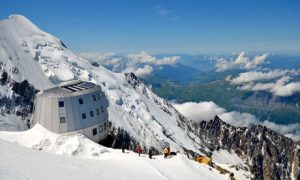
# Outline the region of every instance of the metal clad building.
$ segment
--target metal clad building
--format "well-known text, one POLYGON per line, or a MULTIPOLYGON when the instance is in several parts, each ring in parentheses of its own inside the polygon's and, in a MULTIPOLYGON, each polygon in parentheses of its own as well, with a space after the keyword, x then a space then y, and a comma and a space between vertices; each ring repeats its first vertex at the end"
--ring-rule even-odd
POLYGON ((109 127, 108 126, 108 114, 107 110, 108 106, 108 101, 106 97, 103 93, 100 86, 89 82, 85 82, 77 80, 70 81, 55 87, 40 92, 36 95, 35 102, 35 106, 33 120, 33 124, 39 123, 46 128, 53 132, 65 134, 80 132, 92 140, 97 142, 103 139, 107 136, 109 127))

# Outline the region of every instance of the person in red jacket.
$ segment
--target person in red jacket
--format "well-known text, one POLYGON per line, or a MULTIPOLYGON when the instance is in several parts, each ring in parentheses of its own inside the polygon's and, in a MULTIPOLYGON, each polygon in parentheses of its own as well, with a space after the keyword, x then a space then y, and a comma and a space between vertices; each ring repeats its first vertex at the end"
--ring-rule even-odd
POLYGON ((142 151, 140 146, 139 145, 137 150, 139 155, 139 157, 142 151))

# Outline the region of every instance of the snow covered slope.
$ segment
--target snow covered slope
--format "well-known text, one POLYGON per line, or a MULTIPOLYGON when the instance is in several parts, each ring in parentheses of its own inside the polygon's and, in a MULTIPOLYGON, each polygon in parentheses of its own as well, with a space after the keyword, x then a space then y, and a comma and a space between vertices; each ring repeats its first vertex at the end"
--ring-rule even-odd
POLYGON ((13 15, 8 18, 0 21, 0 58, 2 65, 2 71, 6 71, 12 79, 19 82, 26 79, 37 89, 44 89, 60 82, 72 79, 79 79, 96 83, 100 85, 105 93, 109 100, 109 119, 112 123, 114 127, 120 127, 129 132, 131 137, 147 148, 152 146, 159 150, 161 149, 162 141, 170 142, 172 150, 182 150, 182 147, 201 153, 198 149, 205 149, 200 140, 195 135, 188 131, 186 125, 182 121, 181 115, 169 104, 157 96, 135 78, 133 74, 129 74, 125 78, 124 74, 114 73, 102 67, 94 67, 86 60, 77 56, 66 48, 62 41, 51 35, 42 31, 22 15, 13 15))
POLYGON ((24 79, 28 79, 31 83, 35 84, 38 89, 51 85, 50 81, 48 80, 46 76, 36 76, 42 74, 43 72, 41 65, 37 60, 38 60, 36 56, 40 51, 42 46, 48 46, 44 43, 49 43, 50 47, 58 43, 53 37, 48 34, 43 32, 37 27, 33 24, 27 19, 22 16, 16 15, 11 15, 8 19, 4 19, 0 21, 0 42, 1 46, 0 51, 0 60, 4 65, 6 70, 11 74, 13 79, 20 81, 24 79), (43 41, 40 39, 46 39, 43 41), (20 71, 20 73, 16 72, 20 71))
POLYGON ((0 149, 1 153, 0 160, 0 180, 13 179, 67 179, 132 179, 150 179, 148 180, 162 179, 228 179, 228 175, 222 175, 216 170, 205 165, 190 160, 179 154, 169 159, 165 159, 160 155, 150 159, 143 154, 140 158, 137 154, 130 151, 123 153, 119 150, 107 148, 95 143, 80 135, 67 136, 63 136, 50 132, 41 126, 37 125, 30 130, 22 132, 0 132, 0 149), (70 157, 53 155, 52 153, 69 155, 70 157), (23 145, 30 148, 24 148, 19 145, 23 145), (19 143, 10 143, 4 140, 19 143))
POLYGON ((254 177, 249 170, 248 168, 247 170, 247 166, 243 160, 234 153, 231 153, 226 150, 220 149, 219 151, 215 150, 212 155, 211 157, 216 165, 217 165, 229 171, 234 173, 235 177, 238 179, 245 179, 245 177, 249 178, 250 180, 251 178, 253 179, 254 177))
POLYGON ((98 156, 104 153, 109 152, 109 149, 104 147, 97 144, 80 134, 71 136, 62 136, 58 134, 53 133, 41 126, 41 125, 37 124, 32 128, 26 131, 14 132, 0 131, 0 139, 8 141, 17 143, 26 147, 34 149, 61 155, 82 157, 85 158, 89 158, 98 156))

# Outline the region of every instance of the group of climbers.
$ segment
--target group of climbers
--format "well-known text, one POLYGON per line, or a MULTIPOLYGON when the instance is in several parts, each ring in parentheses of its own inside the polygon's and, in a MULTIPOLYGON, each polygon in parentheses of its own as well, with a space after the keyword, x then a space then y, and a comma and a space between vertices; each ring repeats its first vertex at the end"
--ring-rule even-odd
MULTIPOLYGON (((137 148, 137 152, 139 156, 141 155, 142 151, 141 145, 140 147, 138 144, 137 148)), ((152 159, 153 153, 151 149, 148 151, 148 155, 149 159, 152 159)))
MULTIPOLYGON (((169 143, 165 142, 163 142, 163 154, 165 159, 169 157, 168 156, 170 155, 170 148, 169 143)), ((140 145, 137 145, 136 148, 136 152, 137 152, 140 157, 142 153, 142 149, 140 145)), ((148 155, 149 159, 152 159, 153 154, 153 150, 151 147, 148 152, 148 155)), ((123 143, 121 145, 122 152, 125 153, 125 147, 123 143)), ((176 153, 175 154, 176 156, 176 153)))
MULTIPOLYGON (((200 163, 205 164, 211 166, 213 166, 212 159, 208 157, 199 155, 200 156, 195 157, 195 159, 194 160, 200 163)), ((163 142, 163 151, 164 159, 167 159, 169 155, 176 155, 175 151, 170 153, 170 147, 169 143, 165 142, 163 142)), ((233 173, 218 166, 216 166, 216 169, 222 174, 229 173, 229 176, 231 180, 236 180, 236 179, 233 173)), ((142 149, 141 146, 137 145, 137 147, 136 152, 137 152, 140 157, 142 153, 142 149)), ((153 153, 153 151, 151 147, 148 152, 148 155, 149 159, 152 159, 153 153)), ((123 153, 125 152, 125 147, 123 143, 122 142, 121 148, 123 153)))

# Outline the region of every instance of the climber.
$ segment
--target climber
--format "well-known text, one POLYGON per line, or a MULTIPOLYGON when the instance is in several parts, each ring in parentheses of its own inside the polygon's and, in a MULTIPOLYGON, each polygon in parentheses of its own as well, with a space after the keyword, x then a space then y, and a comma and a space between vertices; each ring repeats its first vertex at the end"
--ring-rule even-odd
POLYGON ((139 157, 142 151, 140 146, 139 145, 137 151, 139 155, 139 157))
POLYGON ((169 151, 169 149, 168 148, 164 148, 163 150, 164 158, 167 158, 169 151))
POLYGON ((125 153, 125 145, 123 141, 121 145, 122 153, 125 153))
POLYGON ((152 154, 153 156, 151 148, 148 153, 150 159, 152 159, 152 154))
POLYGON ((234 173, 230 173, 230 180, 236 180, 235 176, 234 178, 234 173))

